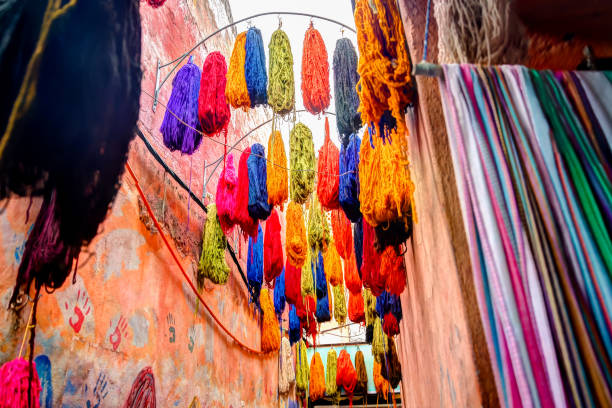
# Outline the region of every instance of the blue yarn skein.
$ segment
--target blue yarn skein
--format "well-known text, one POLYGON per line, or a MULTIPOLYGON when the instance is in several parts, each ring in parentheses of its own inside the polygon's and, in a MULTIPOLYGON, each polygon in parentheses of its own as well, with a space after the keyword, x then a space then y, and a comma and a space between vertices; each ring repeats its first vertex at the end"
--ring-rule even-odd
POLYGON ((386 314, 390 312, 395 316, 398 322, 402 319, 401 301, 399 296, 390 293, 384 290, 377 298, 376 303, 376 312, 382 320, 386 314))
POLYGON ((331 320, 331 316, 329 304, 329 299, 327 293, 325 293, 325 296, 317 300, 316 310, 315 317, 319 323, 327 322, 331 320))
POLYGON ((264 239, 261 226, 259 224, 256 238, 249 237, 247 260, 247 279, 249 284, 253 289, 256 299, 259 299, 259 295, 261 290, 263 279, 263 243, 264 239))
POLYGON ((348 38, 342 38, 337 40, 333 58, 334 90, 336 112, 337 126, 342 145, 346 145, 349 139, 349 135, 356 132, 361 126, 361 116, 358 111, 359 103, 359 97, 356 90, 356 86, 359 80, 359 75, 357 72, 358 56, 352 43, 348 38))
POLYGON ((292 345, 300 340, 301 335, 300 331, 301 331, 300 321, 297 315, 296 309, 294 305, 290 305, 289 320, 289 334, 290 344, 292 345))
POLYGON ((247 160, 249 184, 248 201, 248 211, 251 217, 256 220, 264 220, 268 218, 272 209, 268 202, 267 179, 267 172, 265 154, 265 149, 261 144, 257 143, 251 147, 251 153, 247 160))
POLYGON ((353 224, 353 234, 354 248, 358 272, 361 279, 361 271, 363 252, 363 223, 362 225, 363 219, 353 224))
POLYGON ((358 166, 359 168, 359 157, 361 140, 357 134, 351 134, 347 146, 342 145, 339 157, 339 201, 341 206, 347 217, 351 222, 356 223, 360 221, 362 217, 360 209, 359 196, 360 192, 358 166))
POLYGON ((285 271, 284 266, 282 272, 276 279, 274 290, 274 305, 276 314, 280 319, 283 312, 285 308, 286 303, 285 292, 285 271))
POLYGON ((248 30, 245 45, 245 77, 247 88, 251 103, 251 107, 267 104, 267 77, 265 53, 261 32, 258 28, 253 27, 248 30))
POLYGON ((327 287, 326 274, 325 276, 323 257, 321 251, 319 250, 315 265, 316 277, 315 281, 316 283, 316 293, 318 300, 326 296, 328 292, 327 287))

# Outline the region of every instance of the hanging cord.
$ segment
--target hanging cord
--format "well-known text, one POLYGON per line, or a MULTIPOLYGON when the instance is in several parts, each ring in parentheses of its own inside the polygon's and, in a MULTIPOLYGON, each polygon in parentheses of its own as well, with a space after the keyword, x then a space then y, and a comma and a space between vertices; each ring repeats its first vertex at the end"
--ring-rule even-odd
POLYGON ((32 300, 32 305, 25 330, 18 355, 18 359, 21 359, 22 357, 23 350, 27 336, 30 330, 33 326, 31 326, 31 323, 33 315, 34 307, 33 302, 32 300))
POLYGON ((429 28, 430 20, 431 0, 428 0, 427 5, 427 9, 424 39, 424 46, 423 61, 427 61, 428 44, 429 28))
POLYGON ((424 48, 422 61, 414 65, 412 74, 415 76, 419 76, 420 75, 424 76, 444 78, 444 74, 442 68, 438 65, 428 62, 427 63, 429 28, 430 22, 431 4, 431 0, 427 0, 426 20, 424 38, 423 46, 424 48))

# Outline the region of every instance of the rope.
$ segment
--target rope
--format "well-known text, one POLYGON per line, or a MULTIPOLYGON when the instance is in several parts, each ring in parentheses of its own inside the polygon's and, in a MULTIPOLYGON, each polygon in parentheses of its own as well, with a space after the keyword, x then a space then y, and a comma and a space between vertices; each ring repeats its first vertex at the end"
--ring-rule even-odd
POLYGON ((427 60, 428 42, 430 18, 431 0, 428 0, 427 4, 426 21, 425 29, 424 42, 424 49, 423 60, 425 61, 427 60))

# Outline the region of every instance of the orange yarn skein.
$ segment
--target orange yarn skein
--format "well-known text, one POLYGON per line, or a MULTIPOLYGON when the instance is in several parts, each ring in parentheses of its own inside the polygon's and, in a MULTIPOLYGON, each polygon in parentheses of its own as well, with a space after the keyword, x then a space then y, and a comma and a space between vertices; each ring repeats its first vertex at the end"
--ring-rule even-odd
POLYGON ((325 396, 325 374, 323 365, 321 357, 319 353, 315 352, 311 360, 310 373, 310 378, 309 395, 312 402, 316 401, 325 396))
POLYGON ((335 245, 329 245, 327 251, 323 255, 324 263, 324 267, 325 273, 329 282, 333 286, 337 286, 343 282, 342 266, 339 255, 336 249, 335 245))
POLYGON ((331 97, 330 93, 328 56, 325 44, 319 31, 314 29, 312 22, 306 32, 304 41, 302 59, 302 82, 301 86, 304 106, 309 112, 315 115, 319 114, 329 106, 331 97))
POLYGON ((268 143, 267 179, 268 203, 272 206, 279 206, 282 212, 284 204, 288 198, 288 182, 287 159, 284 145, 280 131, 273 131, 270 136, 268 143))
POLYGON ((247 31, 237 34, 230 60, 227 75, 227 81, 225 91, 226 100, 234 108, 241 108, 245 111, 250 108, 251 103, 247 88, 244 69, 246 54, 245 48, 247 31))
POLYGON ((280 349, 280 340, 281 342, 279 324, 275 312, 273 303, 267 288, 262 288, 260 295, 260 303, 263 313, 263 320, 261 332, 261 348, 263 352, 268 352, 275 351, 280 349))
POLYGON ((307 254, 308 248, 306 237, 306 231, 303 217, 302 208, 300 205, 292 201, 289 204, 286 211, 286 253, 289 260, 294 266, 301 268, 304 263, 307 254))
POLYGON ((352 227, 350 222, 342 210, 334 210, 330 212, 333 236, 336 248, 340 257, 346 261, 350 259, 353 251, 353 246, 352 227))

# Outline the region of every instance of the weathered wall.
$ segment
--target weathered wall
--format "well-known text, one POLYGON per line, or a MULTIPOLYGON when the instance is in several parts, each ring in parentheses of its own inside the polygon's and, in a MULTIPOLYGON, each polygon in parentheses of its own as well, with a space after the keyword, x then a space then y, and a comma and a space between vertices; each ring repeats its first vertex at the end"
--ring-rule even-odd
MULTIPOLYGON (((68 282, 53 294, 43 294, 39 305, 35 355, 39 357, 39 367, 51 374, 43 377, 44 407, 122 406, 139 371, 151 365, 155 378, 157 406, 188 406, 196 396, 204 407, 253 407, 272 406, 276 400, 277 375, 275 358, 254 356, 235 345, 215 324, 196 301, 143 207, 134 184, 126 172, 116 200, 97 237, 81 254, 75 284, 68 282)), ((206 139, 192 158, 167 152, 163 146, 159 129, 165 109, 160 105, 154 114, 151 110, 152 100, 146 93, 153 95, 157 58, 164 62, 174 59, 209 32, 232 19, 226 0, 193 1, 189 0, 170 0, 164 7, 154 10, 142 3, 143 54, 142 65, 144 71, 139 126, 164 159, 198 196, 202 195, 204 161, 211 162, 223 153, 223 147, 206 139)), ((193 273, 198 258, 204 214, 148 154, 142 142, 136 139, 131 146, 129 161, 157 217, 174 240, 181 261, 189 273, 193 273)), ((26 220, 27 200, 14 198, 0 216, 0 321, 6 322, 0 326, 0 363, 16 358, 24 331, 30 306, 16 313, 7 309, 25 239, 40 204, 36 199, 26 220)), ((234 267, 227 286, 206 285, 203 295, 216 314, 235 336, 254 348, 259 348, 259 322, 248 303, 247 290, 234 267)), ((227 140, 232 142, 263 119, 263 112, 248 113, 234 112, 227 140)), ((207 44, 208 50, 220 50, 228 59, 235 33, 230 30, 207 44)), ((165 104, 171 92, 172 75, 160 92, 160 101, 165 104)), ((201 46, 195 53, 195 62, 201 66, 207 50, 201 46)), ((208 185, 208 192, 214 194, 220 167, 208 185)), ((247 254, 241 242, 242 266, 247 254)))

